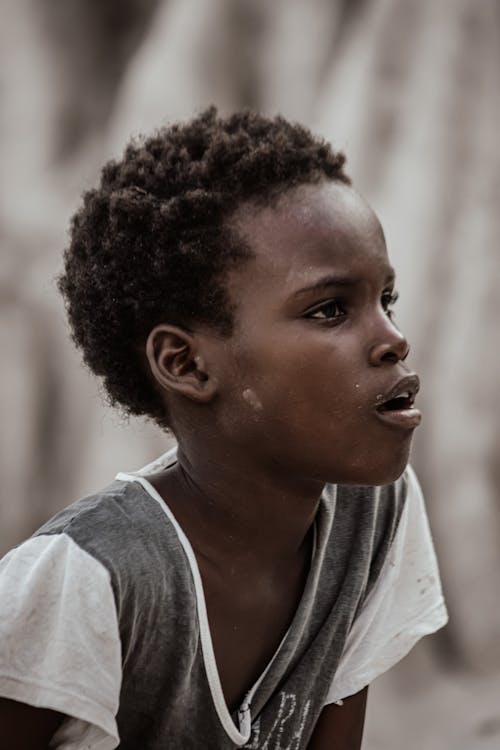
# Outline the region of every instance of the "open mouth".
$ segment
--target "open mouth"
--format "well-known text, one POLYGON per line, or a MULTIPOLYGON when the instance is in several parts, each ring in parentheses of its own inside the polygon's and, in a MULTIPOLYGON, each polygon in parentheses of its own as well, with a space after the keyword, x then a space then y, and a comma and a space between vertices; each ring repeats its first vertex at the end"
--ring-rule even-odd
POLYGON ((421 413, 415 406, 415 399, 419 389, 419 378, 415 375, 410 375, 401 379, 390 391, 385 394, 379 394, 377 398, 376 413, 385 423, 389 425, 407 429, 412 429, 420 424, 421 418, 421 413))
POLYGON ((377 410, 381 412, 392 411, 398 411, 410 409, 413 407, 415 400, 415 394, 409 391, 407 391, 386 401, 379 406, 377 410))

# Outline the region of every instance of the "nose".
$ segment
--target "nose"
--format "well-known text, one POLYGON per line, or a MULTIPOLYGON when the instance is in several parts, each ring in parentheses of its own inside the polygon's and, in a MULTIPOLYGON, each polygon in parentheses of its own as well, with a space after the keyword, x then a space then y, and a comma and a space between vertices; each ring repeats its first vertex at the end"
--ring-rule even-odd
POLYGON ((371 365, 376 366, 381 366, 386 363, 391 363, 395 364, 406 359, 410 351, 410 347, 406 338, 390 319, 386 317, 385 319, 387 323, 381 335, 379 341, 372 345, 369 355, 371 365))

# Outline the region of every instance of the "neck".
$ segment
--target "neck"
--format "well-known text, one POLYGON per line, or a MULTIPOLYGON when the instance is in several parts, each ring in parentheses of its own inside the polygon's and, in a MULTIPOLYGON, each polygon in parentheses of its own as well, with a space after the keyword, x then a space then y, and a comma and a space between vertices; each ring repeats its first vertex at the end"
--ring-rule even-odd
POLYGON ((305 481, 289 475, 283 476, 274 469, 256 466, 246 455, 242 457, 234 447, 225 446, 223 450, 215 451, 204 446, 198 450, 190 450, 190 446, 179 445, 177 464, 162 475, 161 480, 156 482, 157 487, 174 512, 198 552, 209 556, 216 550, 235 559, 260 561, 264 565, 291 560, 303 549, 317 510, 324 484, 317 482, 305 481))

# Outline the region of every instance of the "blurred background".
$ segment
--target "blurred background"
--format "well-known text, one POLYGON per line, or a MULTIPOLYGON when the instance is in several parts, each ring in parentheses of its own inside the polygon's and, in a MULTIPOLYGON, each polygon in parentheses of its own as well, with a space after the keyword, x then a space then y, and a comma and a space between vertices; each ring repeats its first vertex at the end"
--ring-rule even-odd
POLYGON ((165 435, 140 420, 124 424, 103 405, 98 386, 83 368, 71 345, 53 278, 60 268, 69 218, 83 189, 95 184, 102 161, 119 154, 130 135, 148 131, 214 103, 225 113, 245 105, 300 120, 345 151, 353 181, 379 213, 399 280, 398 320, 413 344, 413 363, 424 381, 420 400, 425 418, 416 438, 412 459, 424 487, 451 618, 446 629, 421 643, 398 667, 372 685, 365 739, 365 750, 491 750, 500 748, 500 401, 499 397, 500 247, 500 3, 496 0, 68 0, 0 0, 0 247, 1 447, 0 552, 5 552, 63 505, 111 480, 119 469, 135 469, 165 450, 165 435))

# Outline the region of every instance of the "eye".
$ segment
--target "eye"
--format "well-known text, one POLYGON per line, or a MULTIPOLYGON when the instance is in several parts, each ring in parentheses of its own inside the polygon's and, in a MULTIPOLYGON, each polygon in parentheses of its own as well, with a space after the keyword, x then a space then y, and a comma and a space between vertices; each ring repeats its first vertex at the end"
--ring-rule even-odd
POLYGON ((343 305, 337 300, 327 300, 306 313, 307 318, 319 320, 332 320, 341 318, 346 315, 346 311, 343 305))
POLYGON ((382 307, 390 319, 393 315, 393 307, 399 298, 399 294, 396 292, 391 290, 383 293, 381 299, 382 307))

